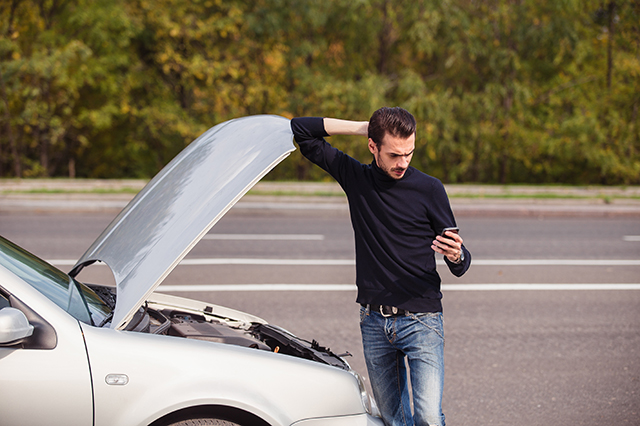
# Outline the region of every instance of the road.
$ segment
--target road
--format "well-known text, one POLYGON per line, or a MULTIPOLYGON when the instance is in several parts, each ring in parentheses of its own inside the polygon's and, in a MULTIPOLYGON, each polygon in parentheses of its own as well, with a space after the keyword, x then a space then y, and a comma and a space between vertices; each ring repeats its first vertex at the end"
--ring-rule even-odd
MULTIPOLYGON (((637 217, 543 216, 494 215, 482 217, 462 213, 458 218, 461 234, 474 259, 471 270, 458 280, 441 265, 440 272, 443 280, 446 344, 446 372, 444 410, 449 425, 640 425, 640 222, 637 217)), ((354 286, 353 239, 347 212, 339 208, 263 210, 252 208, 234 208, 169 276, 158 291, 200 299, 251 312, 304 338, 314 339, 338 353, 351 352, 350 365, 366 376, 360 341, 354 286)), ((1 212, 0 234, 66 270, 110 221, 114 214, 1 212)), ((83 272, 81 279, 91 282, 112 280, 106 268, 83 272)))

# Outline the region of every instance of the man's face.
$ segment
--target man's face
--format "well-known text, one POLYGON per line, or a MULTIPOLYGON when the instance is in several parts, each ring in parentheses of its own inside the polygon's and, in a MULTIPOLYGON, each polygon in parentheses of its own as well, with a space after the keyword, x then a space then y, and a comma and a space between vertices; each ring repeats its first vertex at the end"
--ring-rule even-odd
POLYGON ((385 172, 389 176, 394 179, 399 179, 403 177, 408 167, 415 149, 415 133, 406 139, 386 134, 383 138, 379 149, 373 140, 369 139, 369 148, 374 157, 379 168, 385 172))

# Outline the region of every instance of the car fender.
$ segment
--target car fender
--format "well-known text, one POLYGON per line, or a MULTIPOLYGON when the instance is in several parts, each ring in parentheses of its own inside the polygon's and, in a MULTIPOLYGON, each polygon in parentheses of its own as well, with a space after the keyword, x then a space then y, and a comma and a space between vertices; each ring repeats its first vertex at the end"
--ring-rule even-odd
POLYGON ((274 425, 288 425, 301 420, 317 417, 358 415, 365 411, 360 398, 357 380, 348 372, 337 368, 287 355, 238 346, 159 335, 122 331, 83 325, 91 367, 95 397, 96 425, 146 425, 172 412, 190 407, 206 405, 219 405, 238 408, 253 414, 274 425), (118 377, 122 377, 122 383, 108 384, 107 377, 118 377))

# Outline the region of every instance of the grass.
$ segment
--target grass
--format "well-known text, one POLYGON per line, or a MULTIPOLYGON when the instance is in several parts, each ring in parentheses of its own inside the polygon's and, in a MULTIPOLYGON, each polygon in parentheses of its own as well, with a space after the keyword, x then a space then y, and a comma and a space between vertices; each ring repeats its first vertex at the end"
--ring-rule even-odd
POLYGON ((84 190, 58 189, 37 188, 26 190, 1 190, 0 194, 137 194, 140 190, 136 188, 125 187, 125 188, 110 189, 108 188, 96 188, 84 190))
POLYGON ((481 199, 485 198, 492 199, 494 198, 499 199, 574 199, 578 200, 583 199, 602 199, 606 202, 615 199, 623 199, 640 200, 640 196, 608 195, 595 194, 590 196, 584 195, 565 194, 547 193, 519 194, 482 194, 460 193, 455 193, 453 194, 449 194, 449 198, 464 198, 481 199))
MULTIPOLYGON (((465 193, 450 193, 448 198, 483 199, 534 199, 549 200, 556 199, 560 200, 564 199, 585 200, 603 200, 606 204, 610 204, 614 200, 640 200, 640 196, 610 195, 595 194, 590 196, 583 195, 548 193, 518 194, 499 193, 489 194, 465 193)), ((284 191, 258 191, 252 190, 247 193, 251 195, 274 196, 301 196, 344 197, 344 194, 333 192, 306 192, 284 191)))
MULTIPOLYGON (((545 193, 521 194, 493 193, 489 194, 485 193, 480 194, 474 193, 450 193, 448 198, 485 199, 539 199, 543 200, 560 199, 571 199, 578 200, 601 199, 607 204, 617 199, 632 200, 640 200, 640 196, 610 195, 595 194, 591 196, 584 195, 545 193)), ((51 189, 9 190, 0 191, 0 194, 6 195, 11 194, 103 194, 130 194, 134 195, 138 193, 140 189, 126 187, 114 189, 100 188, 83 190, 67 189, 51 189)), ((345 195, 340 193, 323 191, 308 192, 288 191, 274 191, 250 190, 248 195, 275 196, 282 196, 323 197, 344 197, 345 195)))
MULTIPOLYGON (((640 196, 637 191, 625 194, 607 192, 594 188, 587 194, 566 193, 565 189, 571 191, 572 187, 558 186, 543 186, 542 192, 530 192, 518 191, 518 185, 503 187, 504 191, 495 191, 495 187, 489 185, 486 192, 481 189, 477 192, 464 192, 464 187, 457 190, 449 190, 449 197, 455 199, 511 199, 516 200, 521 199, 556 200, 601 200, 608 204, 616 200, 640 200, 640 196), (564 190, 562 192, 554 192, 554 189, 564 190)), ((113 187, 59 188, 49 188, 33 186, 27 189, 0 189, 0 194, 4 195, 13 194, 129 194, 136 195, 140 188, 128 186, 113 187)), ((344 197, 344 193, 340 191, 325 190, 319 187, 317 191, 303 191, 262 188, 255 187, 249 191, 249 195, 274 196, 330 197, 344 197)))

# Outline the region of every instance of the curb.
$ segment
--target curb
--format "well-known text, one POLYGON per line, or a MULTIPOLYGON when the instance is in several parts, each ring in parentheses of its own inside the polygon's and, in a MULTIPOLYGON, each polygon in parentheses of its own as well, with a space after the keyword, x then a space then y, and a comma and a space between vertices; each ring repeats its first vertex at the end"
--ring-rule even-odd
MULTIPOLYGON (((553 216, 580 217, 640 217, 640 204, 611 204, 586 202, 554 200, 548 202, 537 200, 522 200, 514 201, 478 199, 460 199, 452 198, 451 203, 455 216, 528 216, 532 217, 553 216)), ((74 194, 38 196, 18 194, 19 195, 0 195, 0 213, 98 213, 116 215, 132 199, 133 195, 118 194, 100 195, 90 195, 74 194)), ((348 212, 348 205, 344 197, 275 196, 245 195, 232 209, 232 211, 250 210, 255 211, 281 211, 320 210, 328 212, 348 212)))
MULTIPOLYGON (((457 185, 445 185, 456 216, 522 216, 539 217, 543 216, 640 217, 640 187, 579 187, 557 186, 502 186, 461 184, 457 185)), ((0 213, 92 213, 117 214, 147 182, 143 180, 27 179, 0 179, 0 213)), ((233 211, 250 210, 273 211, 318 210, 340 212, 348 212, 346 198, 340 186, 334 182, 273 182, 265 181, 259 183, 233 207, 233 211)))

